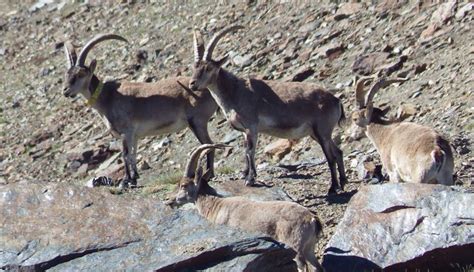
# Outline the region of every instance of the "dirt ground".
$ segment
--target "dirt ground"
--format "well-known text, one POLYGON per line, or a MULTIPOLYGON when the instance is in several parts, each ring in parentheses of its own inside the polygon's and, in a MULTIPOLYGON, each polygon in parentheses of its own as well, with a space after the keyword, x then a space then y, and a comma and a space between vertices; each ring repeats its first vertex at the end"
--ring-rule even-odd
MULTIPOLYGON (((364 67, 371 72, 388 68, 393 76, 406 76, 410 79, 402 86, 388 88, 376 97, 376 104, 390 105, 393 113, 402 108, 411 115, 407 120, 434 127, 451 141, 455 157, 456 185, 472 187, 474 154, 472 150, 474 123, 473 75, 474 49, 473 12, 457 15, 465 3, 458 3, 457 8, 443 17, 437 16, 440 5, 421 6, 397 1, 381 1, 376 5, 363 3, 339 5, 328 3, 302 5, 292 4, 259 4, 254 2, 216 5, 213 1, 184 1, 180 4, 158 2, 132 1, 121 3, 98 4, 94 1, 78 2, 58 2, 35 9, 31 0, 15 4, 10 1, 2 4, 0 14, 0 184, 43 181, 82 184, 105 171, 123 166, 120 156, 120 143, 108 133, 98 115, 86 106, 84 98, 69 99, 62 95, 62 85, 66 64, 62 46, 69 38, 78 48, 97 33, 114 32, 127 38, 131 43, 106 42, 93 49, 88 59, 98 59, 98 77, 108 80, 154 81, 174 75, 190 75, 192 67, 192 28, 200 28, 208 40, 213 33, 232 23, 244 24, 245 30, 228 36, 218 46, 216 56, 230 55, 231 59, 225 68, 242 77, 252 76, 269 79, 289 80, 302 71, 313 71, 305 81, 316 82, 329 89, 342 99, 347 118, 354 108, 353 79, 357 72, 355 61, 372 53, 380 57, 364 67), (80 161, 77 157, 92 151, 94 161, 80 161)), ((301 139, 282 160, 273 160, 263 152, 265 146, 277 139, 260 134, 257 152, 258 180, 268 186, 280 187, 294 200, 317 213, 324 224, 324 236, 317 249, 319 256, 342 216, 349 200, 367 181, 360 177, 358 164, 366 155, 380 165, 376 151, 366 138, 359 141, 348 141, 349 121, 333 133, 343 151, 348 183, 343 193, 325 196, 331 179, 320 146, 310 138, 301 139)), ((187 129, 175 134, 149 137, 140 141, 138 161, 141 173, 140 188, 125 192, 140 197, 165 199, 182 173, 189 151, 199 144, 191 132, 187 129)), ((234 147, 231 154, 218 153, 216 159, 217 181, 233 179, 243 184, 237 174, 243 167, 243 138, 234 132, 225 121, 223 115, 217 113, 209 124, 210 135, 215 142, 227 141, 234 147)))

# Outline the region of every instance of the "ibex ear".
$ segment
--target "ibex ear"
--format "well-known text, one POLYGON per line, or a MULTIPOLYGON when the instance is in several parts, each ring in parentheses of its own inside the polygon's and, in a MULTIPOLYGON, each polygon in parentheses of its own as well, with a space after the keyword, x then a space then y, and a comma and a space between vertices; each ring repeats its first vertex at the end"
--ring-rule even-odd
POLYGON ((391 108, 390 105, 389 105, 385 106, 385 107, 381 109, 382 114, 385 116, 387 115, 391 108))
POLYGON ((70 68, 76 64, 77 58, 76 52, 74 47, 70 41, 66 41, 64 44, 64 48, 66 56, 68 60, 68 68, 70 68))
POLYGON ((371 101, 370 100, 367 104, 366 108, 365 117, 369 120, 366 120, 370 122, 373 111, 373 102, 371 101))
POLYGON ((98 62, 94 59, 93 59, 90 64, 89 67, 89 71, 92 73, 94 73, 97 63, 98 62))
POLYGON ((207 169, 205 173, 203 174, 202 179, 203 181, 207 183, 208 182, 210 181, 211 177, 211 173, 210 169, 207 169))
POLYGON ((197 166, 199 167, 196 170, 196 171, 194 179, 194 183, 197 185, 199 185, 201 182, 203 175, 203 170, 201 166, 197 166))
POLYGON ((216 65, 220 67, 222 67, 228 59, 229 56, 227 55, 225 56, 219 60, 215 62, 216 65))

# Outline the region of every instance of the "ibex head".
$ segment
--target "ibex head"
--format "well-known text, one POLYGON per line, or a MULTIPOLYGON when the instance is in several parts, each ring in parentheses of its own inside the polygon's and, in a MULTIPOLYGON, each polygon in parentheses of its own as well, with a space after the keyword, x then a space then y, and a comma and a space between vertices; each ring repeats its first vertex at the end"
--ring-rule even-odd
POLYGON ((361 132, 361 128, 364 129, 372 122, 376 122, 382 120, 391 108, 387 107, 383 109, 373 107, 373 99, 376 93, 381 89, 392 84, 406 81, 407 80, 402 78, 392 79, 386 79, 383 77, 378 78, 375 76, 371 76, 369 77, 365 77, 358 80, 355 85, 356 87, 355 94, 356 92, 356 105, 358 109, 352 113, 351 119, 352 119, 353 126, 351 129, 351 133, 350 137, 356 140, 360 138, 361 132), (372 86, 368 92, 365 88, 366 81, 375 80, 375 82, 372 86))
POLYGON ((219 144, 204 144, 194 149, 188 161, 184 175, 178 185, 178 192, 174 201, 174 203, 167 203, 169 204, 184 205, 182 204, 195 202, 199 193, 216 194, 214 190, 208 185, 210 178, 210 171, 206 171, 203 175, 202 167, 199 165, 199 161, 206 155, 206 153, 213 149, 219 148, 220 149, 227 147, 227 145, 219 144))
POLYGON ((216 46, 220 39, 230 32, 243 28, 243 26, 235 25, 226 28, 215 34, 210 41, 204 50, 204 44, 201 33, 197 30, 194 30, 194 38, 193 42, 194 50, 194 68, 192 77, 189 84, 189 88, 194 91, 201 89, 206 89, 211 82, 217 78, 218 71, 221 67, 226 61, 228 56, 226 55, 221 59, 216 61, 212 59, 212 54, 216 46))
POLYGON ((85 63, 86 58, 90 50, 97 44, 103 41, 113 39, 124 41, 128 43, 127 39, 115 34, 99 34, 88 42, 82 49, 78 58, 74 48, 69 41, 65 42, 64 48, 68 64, 68 69, 66 72, 63 87, 63 94, 67 97, 74 97, 79 93, 87 91, 96 67, 97 62, 94 58, 87 67, 85 63))

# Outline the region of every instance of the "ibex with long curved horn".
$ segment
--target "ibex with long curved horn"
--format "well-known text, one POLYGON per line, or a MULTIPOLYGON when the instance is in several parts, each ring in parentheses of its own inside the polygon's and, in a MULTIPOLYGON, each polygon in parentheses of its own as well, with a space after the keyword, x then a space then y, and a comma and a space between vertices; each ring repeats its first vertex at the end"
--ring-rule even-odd
POLYGON ((431 128, 413 123, 409 122, 401 122, 401 118, 395 118, 389 119, 385 117, 387 111, 374 107, 372 102, 375 95, 380 89, 390 85, 390 84, 405 81, 405 79, 392 79, 378 78, 368 92, 364 85, 368 80, 372 80, 376 77, 367 77, 359 80, 356 84, 356 102, 359 109, 352 114, 352 120, 354 125, 361 127, 365 129, 365 133, 376 148, 381 158, 384 167, 387 171, 392 182, 436 183, 447 185, 453 185, 453 155, 448 141, 442 136, 431 128))
POLYGON ((233 128, 243 132, 246 143, 246 166, 244 173, 247 185, 253 185, 256 176, 255 159, 255 152, 258 134, 260 132, 281 138, 294 139, 310 136, 320 144, 325 155, 331 172, 331 185, 328 193, 334 193, 340 186, 342 190, 346 180, 342 152, 332 139, 332 132, 335 127, 344 117, 343 107, 341 101, 333 95, 316 84, 296 82, 267 81, 254 79, 242 79, 221 68, 228 56, 216 61, 212 59, 213 51, 219 41, 226 33, 243 28, 242 26, 231 26, 224 29, 213 37, 205 49, 199 30, 194 32, 194 47, 195 59, 193 75, 189 85, 190 89, 195 90, 208 88, 233 128), (339 184, 337 177, 336 165, 339 172, 339 184))
MULTIPOLYGON (((115 34, 100 34, 88 42, 83 48, 77 58, 75 51, 70 42, 65 42, 65 50, 69 68, 65 74, 64 93, 65 97, 72 97, 80 93, 88 100, 88 104, 99 113, 114 136, 119 137, 123 144, 123 156, 125 164, 126 174, 120 186, 135 185, 139 176, 136 165, 137 140, 142 137, 176 132, 189 127, 200 143, 212 143, 207 130, 207 123, 217 108, 217 106, 207 90, 203 90, 199 95, 190 94, 181 87, 178 82, 186 84, 190 79, 186 77, 168 78, 155 83, 138 83, 111 81, 103 83, 94 73, 96 66, 96 60, 92 60, 88 67, 85 63, 89 51, 100 42, 113 39, 128 42, 125 38, 115 34)), ((208 169, 213 169, 213 153, 209 153, 208 158, 208 169)))
POLYGON ((315 246, 322 231, 322 224, 315 214, 306 208, 296 203, 287 201, 255 201, 242 197, 229 197, 223 198, 216 196, 215 190, 208 185, 209 177, 209 171, 202 175, 202 169, 198 164, 202 153, 217 148, 224 148, 226 145, 216 144, 205 144, 195 149, 192 153, 187 165, 185 173, 179 184, 179 190, 175 198, 167 203, 173 206, 188 203, 195 203, 199 213, 212 223, 223 224, 249 231, 264 233, 289 246, 297 253, 295 259, 299 271, 323 271, 314 253, 315 246))

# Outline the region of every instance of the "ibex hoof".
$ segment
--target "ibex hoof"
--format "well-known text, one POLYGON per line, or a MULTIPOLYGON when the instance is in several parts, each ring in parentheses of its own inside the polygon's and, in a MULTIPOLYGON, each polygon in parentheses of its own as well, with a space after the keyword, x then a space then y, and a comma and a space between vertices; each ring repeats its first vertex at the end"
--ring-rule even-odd
POLYGON ((118 188, 121 189, 127 189, 129 186, 130 181, 127 179, 125 178, 119 183, 118 188))
POLYGON ((328 193, 326 194, 331 195, 337 194, 337 189, 335 187, 331 187, 328 192, 328 193))
POLYGON ((135 179, 131 179, 133 180, 129 180, 128 184, 130 187, 131 188, 136 188, 137 186, 137 180, 135 179))
POLYGON ((255 185, 255 181, 253 178, 249 180, 245 180, 245 185, 251 187, 249 186, 254 186, 255 185))

